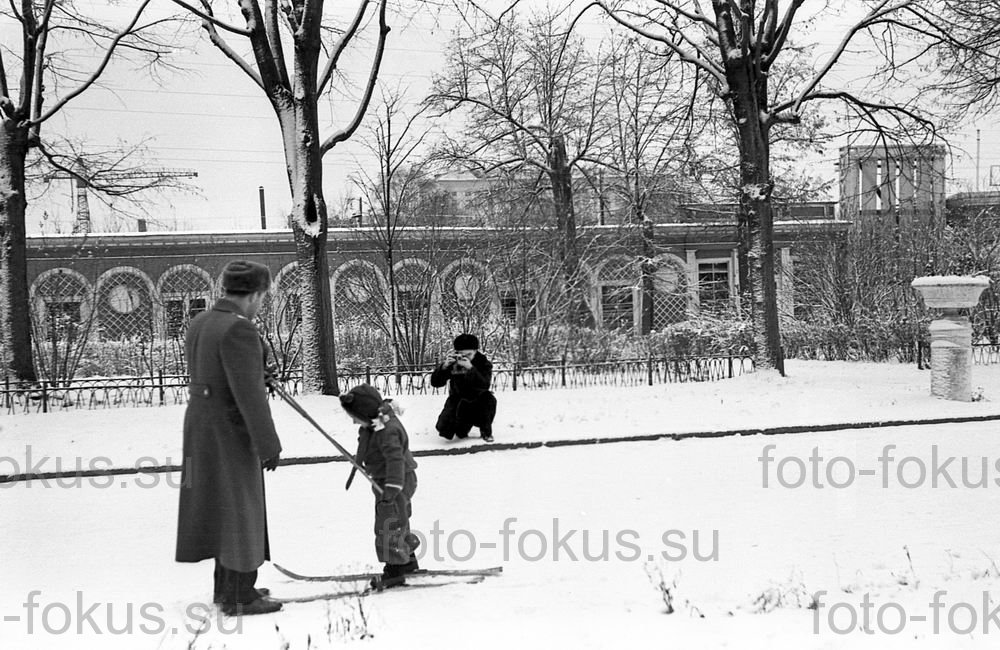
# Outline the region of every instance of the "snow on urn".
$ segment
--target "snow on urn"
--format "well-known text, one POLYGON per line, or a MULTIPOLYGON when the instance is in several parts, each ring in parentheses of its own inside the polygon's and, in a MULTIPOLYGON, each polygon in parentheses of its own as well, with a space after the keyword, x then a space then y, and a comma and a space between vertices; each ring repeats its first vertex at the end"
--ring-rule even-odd
POLYGON ((942 398, 963 401, 972 401, 971 370, 972 366, 971 327, 968 317, 959 313, 960 309, 973 307, 978 303, 980 295, 989 285, 989 278, 965 276, 925 276, 913 280, 911 286, 920 292, 927 307, 938 309, 942 312, 939 318, 932 321, 928 328, 931 340, 931 394, 942 398))

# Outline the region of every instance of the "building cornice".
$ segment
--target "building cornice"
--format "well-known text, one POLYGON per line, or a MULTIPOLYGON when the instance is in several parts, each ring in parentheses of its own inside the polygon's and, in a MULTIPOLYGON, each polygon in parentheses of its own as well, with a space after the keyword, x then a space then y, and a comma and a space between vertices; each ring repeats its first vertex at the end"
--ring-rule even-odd
MULTIPOLYGON (((28 235, 27 248, 38 251, 50 249, 80 248, 97 249, 158 247, 207 247, 249 245, 266 248, 289 248, 295 246, 291 230, 270 230, 265 231, 189 232, 106 233, 75 235, 28 235)), ((486 236, 504 236, 518 233, 551 232, 549 228, 524 228, 470 227, 411 227, 398 229, 397 234, 406 239, 408 235, 420 240, 432 235, 445 241, 464 240, 477 241, 486 236)), ((654 224, 653 230, 658 235, 682 238, 701 237, 731 241, 736 236, 736 223, 728 221, 701 221, 703 222, 654 224)), ((851 222, 829 219, 774 221, 775 236, 819 234, 830 235, 846 231, 851 222)), ((375 243, 379 240, 370 230, 353 228, 332 228, 327 232, 330 241, 375 243)), ((608 225, 604 226, 584 226, 577 228, 580 234, 592 233, 598 235, 620 233, 630 230, 638 232, 638 227, 608 225)))

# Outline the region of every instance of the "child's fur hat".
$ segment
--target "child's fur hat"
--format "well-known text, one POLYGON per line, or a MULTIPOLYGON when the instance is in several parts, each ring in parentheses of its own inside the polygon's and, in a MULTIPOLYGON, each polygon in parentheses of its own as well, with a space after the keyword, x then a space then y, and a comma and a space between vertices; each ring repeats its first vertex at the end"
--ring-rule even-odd
POLYGON ((339 396, 341 406, 350 414, 362 419, 372 419, 378 416, 384 401, 378 390, 367 384, 362 384, 339 396))

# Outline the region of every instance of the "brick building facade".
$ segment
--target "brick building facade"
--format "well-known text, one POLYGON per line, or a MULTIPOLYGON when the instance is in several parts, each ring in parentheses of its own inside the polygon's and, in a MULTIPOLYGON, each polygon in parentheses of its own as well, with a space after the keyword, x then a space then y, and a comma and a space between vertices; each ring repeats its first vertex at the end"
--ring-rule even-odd
MULTIPOLYGON (((245 257, 267 265, 275 276, 274 305, 284 305, 285 318, 295 319, 296 267, 291 231, 159 232, 28 237, 30 299, 38 328, 52 328, 62 321, 95 323, 91 330, 101 339, 167 338, 179 335, 189 317, 208 306, 218 296, 221 271, 228 261, 245 257)), ((643 301, 653 301, 653 329, 683 319, 707 304, 728 304, 736 294, 735 221, 727 217, 703 218, 687 223, 657 224, 652 231, 655 272, 651 292, 642 292, 638 235, 614 226, 582 228, 581 249, 598 250, 583 261, 594 322, 605 327, 640 328, 643 301)), ((529 266, 517 283, 511 283, 509 274, 496 274, 486 254, 486 242, 501 246, 516 233, 486 228, 413 228, 403 231, 393 255, 397 303, 404 309, 428 309, 431 321, 443 324, 458 305, 477 310, 482 318, 518 320, 518 311, 544 304, 544 295, 534 295, 534 301, 522 301, 512 290, 531 292, 547 278, 533 277, 529 266)), ((365 228, 330 229, 328 254, 335 323, 368 324, 380 314, 373 295, 388 286, 384 249, 365 228)), ((775 246, 780 261, 779 298, 782 311, 790 314, 794 303, 794 262, 796 247, 804 242, 832 241, 842 238, 849 224, 832 218, 832 208, 817 213, 815 205, 798 216, 794 210, 775 225, 775 246)))

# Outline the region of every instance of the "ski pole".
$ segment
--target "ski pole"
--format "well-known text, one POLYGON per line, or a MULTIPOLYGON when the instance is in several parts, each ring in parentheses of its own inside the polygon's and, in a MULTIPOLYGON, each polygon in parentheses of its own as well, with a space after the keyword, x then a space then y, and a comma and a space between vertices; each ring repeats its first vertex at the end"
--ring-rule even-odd
POLYGON ((272 380, 268 384, 280 397, 309 422, 341 452, 353 465, 352 476, 356 469, 371 483, 379 495, 383 494, 383 489, 365 470, 359 463, 355 457, 320 426, 277 382, 272 380))

